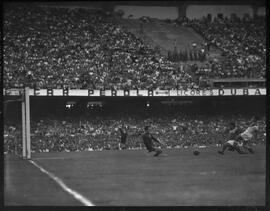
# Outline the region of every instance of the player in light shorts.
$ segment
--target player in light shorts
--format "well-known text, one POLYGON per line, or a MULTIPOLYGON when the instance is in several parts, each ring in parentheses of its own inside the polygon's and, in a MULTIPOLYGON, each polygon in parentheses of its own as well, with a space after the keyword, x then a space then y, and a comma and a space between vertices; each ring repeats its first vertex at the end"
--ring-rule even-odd
POLYGON ((225 145, 224 143, 223 146, 222 151, 218 151, 218 153, 223 154, 224 154, 224 152, 227 148, 230 151, 236 151, 240 154, 247 154, 247 153, 241 150, 240 145, 241 147, 240 143, 234 140, 230 140, 226 142, 225 141, 225 145))
POLYGON ((254 118, 256 117, 252 118, 250 126, 242 133, 237 136, 236 141, 238 141, 242 143, 243 144, 243 148, 247 149, 249 152, 253 154, 254 152, 250 145, 251 140, 254 139, 256 140, 257 136, 257 134, 259 131, 259 127, 257 123, 258 118, 254 118))
POLYGON ((235 140, 235 139, 238 135, 240 133, 240 129, 236 126, 235 122, 231 122, 227 130, 228 130, 229 138, 228 136, 229 140, 228 141, 224 143, 221 151, 217 151, 219 152, 217 153, 224 154, 224 152, 227 148, 230 151, 236 151, 240 154, 247 154, 241 150, 240 147, 240 143, 236 141, 235 140))

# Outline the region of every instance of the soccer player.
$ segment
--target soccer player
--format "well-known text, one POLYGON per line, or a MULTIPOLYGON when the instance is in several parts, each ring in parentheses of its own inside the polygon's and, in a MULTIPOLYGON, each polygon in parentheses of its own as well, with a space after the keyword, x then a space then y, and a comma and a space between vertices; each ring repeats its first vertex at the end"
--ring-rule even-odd
POLYGON ((254 150, 251 148, 250 143, 252 139, 257 139, 257 135, 259 131, 258 120, 258 118, 257 117, 253 117, 251 120, 250 125, 245 131, 237 136, 236 140, 242 142, 243 144, 243 148, 247 149, 250 153, 254 154, 254 150))
POLYGON ((241 133, 240 129, 236 126, 235 122, 231 122, 229 128, 229 140, 223 144, 222 150, 221 151, 217 151, 219 152, 217 153, 224 154, 224 152, 227 148, 230 151, 236 151, 240 154, 247 154, 240 149, 240 144, 237 140, 236 142, 235 140, 240 133, 241 133))
POLYGON ((123 127, 123 128, 124 129, 120 128, 119 129, 121 136, 121 142, 120 140, 121 149, 126 149, 126 144, 128 132, 127 134, 127 127, 123 127))
POLYGON ((145 129, 145 131, 143 135, 142 136, 144 144, 149 153, 153 151, 157 153, 154 154, 154 156, 157 156, 162 153, 162 150, 160 149, 154 148, 153 141, 158 142, 156 143, 161 143, 160 141, 153 137, 151 133, 149 131, 149 127, 151 126, 147 126, 143 129, 145 129))

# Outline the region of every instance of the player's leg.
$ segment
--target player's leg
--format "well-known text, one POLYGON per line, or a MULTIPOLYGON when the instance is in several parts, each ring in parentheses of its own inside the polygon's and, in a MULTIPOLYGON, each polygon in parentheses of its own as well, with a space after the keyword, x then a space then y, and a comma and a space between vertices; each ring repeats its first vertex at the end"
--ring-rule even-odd
POLYGON ((253 154, 254 152, 254 150, 249 146, 248 145, 248 140, 245 140, 241 135, 240 133, 237 137, 236 141, 237 141, 243 144, 243 148, 248 150, 249 152, 253 154))
POLYGON ((243 148, 247 149, 249 152, 249 153, 254 154, 255 152, 253 148, 248 144, 248 141, 244 141, 243 144, 243 148))
POLYGON ((224 143, 221 151, 218 151, 219 154, 224 154, 224 152, 227 148, 231 147, 231 144, 227 142, 225 144, 224 143))
POLYGON ((254 155, 255 151, 253 148, 249 147, 248 150, 252 155, 253 153, 254 155))
POLYGON ((248 153, 254 154, 255 153, 254 149, 249 146, 242 146, 250 152, 248 153))
POLYGON ((243 148, 248 150, 250 153, 254 154, 254 150, 252 148, 249 144, 249 140, 248 139, 244 139, 241 135, 241 138, 238 138, 242 141, 243 145, 243 148))
POLYGON ((228 147, 228 151, 235 151, 235 147, 231 145, 231 146, 228 147))
POLYGON ((127 137, 126 137, 121 140, 124 150, 125 149, 127 149, 127 137))
POLYGON ((155 152, 157 152, 153 155, 156 156, 157 156, 162 153, 162 150, 157 148, 154 149, 155 152))
POLYGON ((238 145, 235 145, 234 147, 236 151, 240 154, 248 154, 246 152, 242 151, 238 145))
POLYGON ((145 146, 149 153, 153 151, 155 151, 155 149, 150 145, 145 143, 145 146))
POLYGON ((218 153, 220 154, 224 154, 224 151, 227 149, 228 145, 229 144, 224 143, 226 144, 223 144, 222 150, 219 150, 218 153))
POLYGON ((120 144, 122 150, 127 148, 126 144, 122 142, 120 144))

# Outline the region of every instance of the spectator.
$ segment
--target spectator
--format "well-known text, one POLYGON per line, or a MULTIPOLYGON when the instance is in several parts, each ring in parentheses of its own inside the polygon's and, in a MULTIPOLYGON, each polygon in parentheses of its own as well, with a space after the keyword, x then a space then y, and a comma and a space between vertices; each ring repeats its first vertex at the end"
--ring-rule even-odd
MULTIPOLYGON (((258 18, 233 21, 229 19, 215 19, 212 23, 206 19, 200 20, 189 20, 183 17, 179 21, 184 25, 192 27, 206 38, 208 44, 214 45, 221 49, 225 58, 225 61, 212 61, 211 65, 206 59, 206 52, 198 53, 196 49, 179 53, 176 49, 167 60, 162 56, 157 48, 152 47, 117 23, 118 18, 112 14, 97 10, 81 9, 73 9, 17 5, 19 6, 10 8, 5 14, 3 39, 4 45, 4 88, 14 88, 27 86, 39 88, 102 89, 174 89, 180 87, 191 88, 198 85, 198 77, 212 78, 214 77, 223 78, 248 77, 265 78, 266 64, 266 46, 265 19, 258 18), (187 63, 180 73, 177 65, 179 61, 187 62, 187 60, 204 61, 200 66, 195 67, 193 63, 187 63)), ((151 20, 146 17, 147 22, 151 20)))
MULTIPOLYGON (((129 134, 127 144, 127 149, 136 149, 140 148, 141 140, 140 135, 145 125, 151 124, 152 131, 158 139, 165 141, 168 148, 182 147, 194 145, 215 145, 223 143, 227 136, 225 129, 233 119, 244 130, 251 116, 240 114, 242 115, 228 114, 202 114, 191 112, 177 112, 165 113, 155 112, 149 115, 148 118, 144 118, 145 114, 141 113, 125 114, 124 112, 110 115, 95 115, 88 119, 85 114, 78 115, 74 117, 48 117, 43 119, 35 118, 31 121, 31 134, 32 150, 35 152, 68 151, 84 151, 118 149, 120 141, 120 135, 117 129, 124 125, 129 126, 129 134)), ((4 147, 5 151, 11 153, 22 151, 21 138, 21 130, 20 126, 8 121, 4 128, 4 147)), ((260 131, 258 141, 256 144, 265 143, 265 137, 264 135, 266 126, 264 118, 260 122, 264 129, 260 131)))

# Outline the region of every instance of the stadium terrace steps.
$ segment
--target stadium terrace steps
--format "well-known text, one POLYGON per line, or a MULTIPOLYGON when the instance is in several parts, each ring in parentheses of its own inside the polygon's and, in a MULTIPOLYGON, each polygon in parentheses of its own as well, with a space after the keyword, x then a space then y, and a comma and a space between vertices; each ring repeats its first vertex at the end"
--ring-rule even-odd
MULTIPOLYGON (((198 46, 205 41, 203 37, 193 30, 192 28, 183 26, 177 26, 173 24, 166 23, 158 20, 154 20, 150 23, 143 23, 139 20, 135 19, 122 19, 118 22, 132 33, 140 37, 148 43, 153 46, 158 46, 160 49, 162 54, 166 57, 168 50, 172 51, 175 45, 178 50, 188 50, 192 49, 192 43, 197 43, 198 46), (141 26, 144 29, 142 34, 141 26)), ((217 59, 222 59, 221 51, 215 47, 212 47, 209 54, 209 58, 212 59, 216 58, 217 59)))

